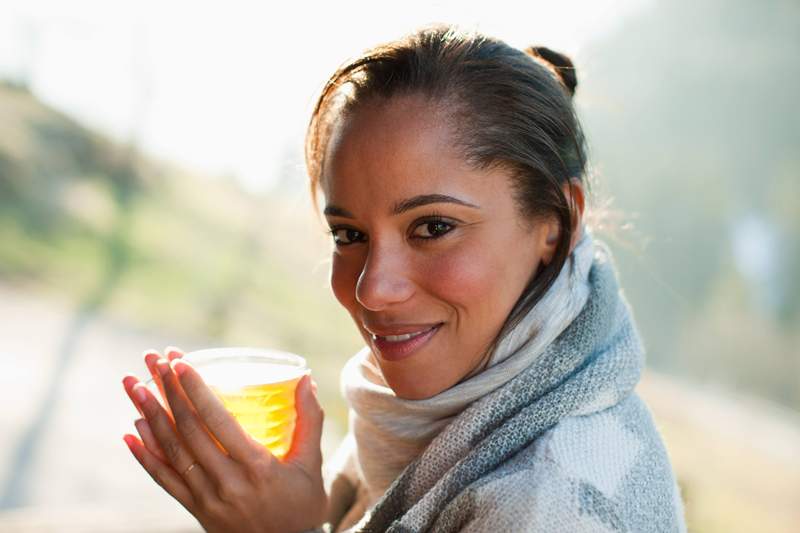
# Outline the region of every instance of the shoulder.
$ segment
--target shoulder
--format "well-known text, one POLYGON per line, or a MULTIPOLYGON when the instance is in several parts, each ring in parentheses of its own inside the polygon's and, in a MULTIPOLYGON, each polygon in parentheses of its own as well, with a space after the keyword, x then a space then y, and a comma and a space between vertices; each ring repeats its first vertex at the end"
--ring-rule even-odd
POLYGON ((568 417, 493 471, 471 485, 450 504, 460 509, 461 531, 481 531, 490 526, 492 530, 559 531, 684 531, 682 503, 667 453, 647 408, 637 395, 633 394, 613 407, 588 415, 568 417))

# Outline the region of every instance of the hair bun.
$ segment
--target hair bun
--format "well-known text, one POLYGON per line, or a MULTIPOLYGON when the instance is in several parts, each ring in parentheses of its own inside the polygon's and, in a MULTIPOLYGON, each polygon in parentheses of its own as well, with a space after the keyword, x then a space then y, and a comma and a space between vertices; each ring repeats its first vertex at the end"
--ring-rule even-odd
POLYGON ((569 92, 570 96, 574 96, 575 90, 577 86, 577 81, 576 70, 570 58, 565 55, 543 46, 530 46, 524 50, 527 54, 541 59, 550 64, 554 69, 569 92))

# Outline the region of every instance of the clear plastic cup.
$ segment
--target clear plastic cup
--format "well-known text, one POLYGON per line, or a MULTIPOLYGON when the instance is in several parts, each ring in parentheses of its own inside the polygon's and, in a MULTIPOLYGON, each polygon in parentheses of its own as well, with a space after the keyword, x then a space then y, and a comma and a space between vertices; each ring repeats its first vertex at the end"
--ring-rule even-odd
POLYGON ((282 458, 290 448, 296 420, 295 401, 295 390, 302 376, 310 373, 304 358, 295 354, 274 350, 245 347, 208 348, 187 353, 181 359, 190 363, 247 432, 256 440, 265 446, 277 457, 282 458))

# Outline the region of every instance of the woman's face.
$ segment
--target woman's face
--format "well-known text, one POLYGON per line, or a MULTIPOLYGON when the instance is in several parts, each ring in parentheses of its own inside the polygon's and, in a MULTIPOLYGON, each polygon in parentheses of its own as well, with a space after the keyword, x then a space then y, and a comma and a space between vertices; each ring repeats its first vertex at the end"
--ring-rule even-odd
POLYGON ((334 238, 331 284, 336 298, 347 309, 380 367, 387 383, 399 397, 410 399, 429 398, 461 381, 482 363, 490 345, 537 267, 553 257, 558 229, 556 221, 531 224, 518 215, 508 171, 500 169, 483 171, 471 169, 452 149, 446 119, 419 96, 403 96, 363 107, 338 125, 329 145, 321 187, 326 201, 325 214, 334 238))

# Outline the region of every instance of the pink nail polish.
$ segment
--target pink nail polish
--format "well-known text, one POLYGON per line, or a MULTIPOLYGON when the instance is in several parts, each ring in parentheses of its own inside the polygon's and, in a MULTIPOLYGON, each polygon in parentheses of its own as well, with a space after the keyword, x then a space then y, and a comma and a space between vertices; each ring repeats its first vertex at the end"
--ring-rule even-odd
POLYGON ((156 365, 157 368, 159 373, 162 377, 166 377, 170 371, 170 367, 168 362, 163 359, 159 359, 159 360, 156 365))
POLYGON ((147 396, 144 385, 139 384, 133 388, 133 393, 139 403, 142 404, 147 400, 147 396))
POLYGON ((182 354, 182 352, 179 348, 172 346, 168 346, 165 350, 165 354, 168 358, 172 359, 173 358, 173 354, 175 354, 175 356, 182 354))
POLYGON ((187 368, 187 363, 178 359, 172 360, 171 366, 178 376, 182 376, 186 372, 187 368))

